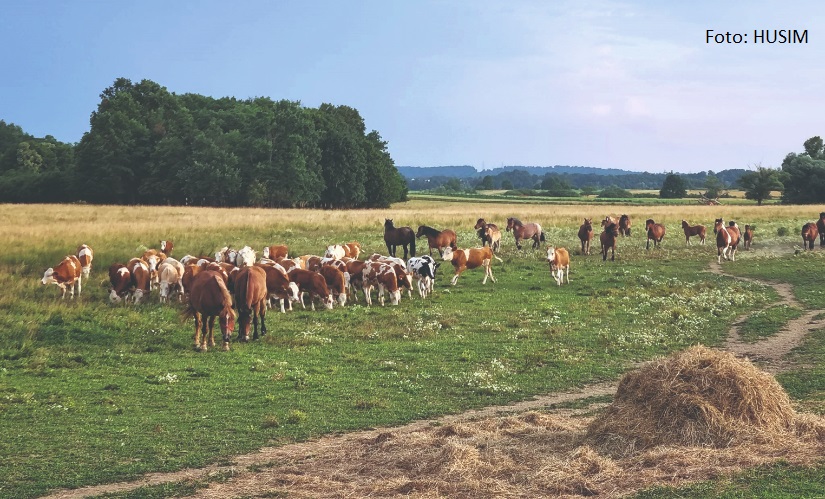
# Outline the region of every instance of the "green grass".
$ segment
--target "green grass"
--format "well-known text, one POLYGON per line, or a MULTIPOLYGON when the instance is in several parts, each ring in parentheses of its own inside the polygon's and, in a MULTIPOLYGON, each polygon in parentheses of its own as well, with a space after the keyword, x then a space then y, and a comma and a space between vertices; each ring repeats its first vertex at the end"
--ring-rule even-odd
POLYGON ((797 308, 784 305, 777 305, 779 306, 770 307, 756 312, 747 318, 742 324, 739 331, 741 340, 752 343, 759 341, 767 337, 772 336, 779 332, 788 321, 799 318, 802 314, 801 310, 797 308))

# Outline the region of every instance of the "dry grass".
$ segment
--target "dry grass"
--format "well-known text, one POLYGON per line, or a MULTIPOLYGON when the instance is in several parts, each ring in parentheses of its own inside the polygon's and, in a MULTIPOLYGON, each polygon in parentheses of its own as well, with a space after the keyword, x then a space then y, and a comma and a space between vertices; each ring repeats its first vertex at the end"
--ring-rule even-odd
POLYGON ((425 428, 386 430, 324 438, 318 441, 263 450, 272 466, 260 472, 242 472, 225 483, 213 484, 199 493, 199 497, 233 497, 265 494, 295 497, 383 497, 403 495, 414 497, 538 497, 623 496, 654 485, 675 485, 712 478, 781 459, 791 464, 808 465, 820 460, 825 448, 825 419, 793 412, 787 397, 772 377, 745 361, 701 347, 692 349, 629 374, 607 414, 596 419, 569 413, 549 414, 530 412, 514 416, 459 422, 425 428), (598 436, 609 427, 615 435, 620 428, 625 437, 646 438, 649 430, 656 438, 627 452, 612 454, 601 451, 598 436), (705 421, 698 426, 718 440, 687 438, 699 445, 681 445, 676 441, 686 436, 675 427, 688 421, 705 421), (675 402, 692 399, 696 412, 675 402), (720 418, 728 422, 721 433, 713 430, 720 418), (679 437, 662 436, 667 427, 679 437), (665 420, 661 428, 648 419, 665 420), (639 414, 635 418, 628 413, 634 407, 639 414), (651 389, 645 397, 637 388, 651 389), (719 415, 707 417, 717 409, 719 415))

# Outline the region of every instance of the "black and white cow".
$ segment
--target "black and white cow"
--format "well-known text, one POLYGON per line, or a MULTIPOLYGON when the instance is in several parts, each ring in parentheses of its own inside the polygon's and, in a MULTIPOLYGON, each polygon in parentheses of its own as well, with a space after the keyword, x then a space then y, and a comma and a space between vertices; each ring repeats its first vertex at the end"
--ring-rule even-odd
POLYGON ((413 257, 408 260, 408 269, 416 279, 420 296, 424 298, 433 291, 433 285, 437 268, 440 266, 440 263, 435 261, 430 255, 425 255, 420 257, 413 257))

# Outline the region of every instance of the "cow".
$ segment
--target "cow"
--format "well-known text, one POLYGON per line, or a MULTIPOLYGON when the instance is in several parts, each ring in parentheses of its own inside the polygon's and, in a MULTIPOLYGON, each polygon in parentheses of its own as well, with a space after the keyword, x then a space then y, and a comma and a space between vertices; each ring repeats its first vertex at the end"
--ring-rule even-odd
POLYGON ((143 254, 141 258, 148 266, 150 273, 150 290, 159 284, 158 268, 160 264, 167 256, 163 253, 154 249, 148 249, 143 254))
POLYGON ((190 288, 190 297, 187 309, 183 312, 184 316, 194 317, 195 321, 194 346, 195 350, 206 351, 209 346, 215 346, 213 334, 214 319, 218 317, 223 339, 223 349, 228 351, 232 332, 234 329, 235 313, 232 307, 232 299, 223 279, 218 273, 211 271, 202 271, 195 277, 190 288))
POLYGON ((62 289, 62 299, 65 299, 66 292, 68 287, 70 294, 70 298, 74 299, 76 286, 78 297, 81 292, 82 268, 80 261, 75 255, 68 255, 58 264, 54 267, 46 270, 41 281, 44 286, 52 282, 62 289))
POLYGON ((285 303, 289 305, 289 309, 292 310, 292 302, 297 302, 300 298, 300 293, 297 284, 291 282, 287 273, 283 266, 278 264, 268 265, 257 263, 255 265, 263 268, 266 274, 266 280, 267 292, 270 299, 279 299, 281 312, 285 314, 285 303))
POLYGON ((347 257, 356 259, 359 257, 361 250, 361 244, 357 242, 353 241, 354 242, 347 243, 342 245, 345 251, 344 257, 347 257))
POLYGON ((347 250, 341 245, 335 244, 337 245, 331 245, 327 247, 324 257, 327 258, 341 259, 347 256, 347 250))
POLYGON ((241 267, 234 277, 234 297, 239 316, 239 327, 238 340, 243 341, 249 341, 250 321, 253 325, 253 339, 259 339, 258 323, 259 319, 261 325, 260 336, 264 336, 267 332, 265 323, 266 303, 268 295, 266 283, 266 273, 264 269, 253 265, 241 267))
POLYGON ((151 273, 148 265, 143 259, 137 258, 133 258, 127 263, 127 267, 131 273, 132 285, 134 289, 133 296, 133 300, 135 304, 140 304, 144 297, 144 295, 148 296, 150 292, 150 287, 151 273))
POLYGON ((426 298, 427 294, 432 294, 436 270, 440 266, 440 262, 436 262, 433 258, 428 255, 410 258, 407 266, 410 270, 417 281, 417 285, 419 294, 422 298, 426 298))
POLYGON ((551 247, 547 247, 547 256, 546 258, 550 267, 551 275, 557 283, 560 287, 563 279, 566 275, 566 281, 569 285, 569 268, 570 266, 569 253, 567 249, 561 247, 557 248, 551 247))
POLYGON ((460 249, 453 251, 450 247, 445 251, 442 257, 444 261, 450 261, 454 268, 455 274, 451 281, 452 286, 456 284, 459 277, 466 269, 473 269, 482 266, 485 270, 485 275, 482 284, 486 284, 488 276, 494 282, 496 282, 491 269, 491 263, 493 258, 502 261, 499 257, 494 254, 489 246, 480 248, 460 249))
POLYGON ((346 269, 350 277, 350 289, 353 300, 357 301, 357 288, 363 288, 363 270, 367 263, 364 261, 351 259, 349 260, 345 260, 346 269))
POLYGON ((237 265, 236 261, 237 261, 238 252, 230 247, 226 246, 222 248, 222 249, 215 253, 214 261, 221 262, 230 263, 233 265, 237 265))
POLYGON ((167 256, 171 256, 172 254, 173 249, 174 245, 173 246, 173 241, 169 240, 161 240, 160 243, 160 251, 167 255, 167 256))
POLYGON ((262 253, 262 257, 277 261, 279 258, 288 258, 288 246, 284 245, 272 245, 264 248, 262 253))
POLYGON ((387 256, 381 255, 377 253, 373 253, 367 260, 373 261, 377 261, 385 263, 391 263, 400 265, 402 268, 406 269, 406 264, 404 260, 400 258, 391 256, 387 256))
POLYGON ((301 269, 309 270, 307 264, 310 259, 317 259, 317 261, 320 261, 321 257, 316 255, 312 255, 306 254, 308 255, 301 255, 295 259, 301 269))
POLYGON ((83 244, 77 248, 77 257, 81 264, 82 270, 82 279, 88 279, 90 274, 93 257, 93 252, 92 248, 85 244, 83 244))
POLYGON ((178 301, 182 301, 183 291, 181 280, 183 276, 183 267, 179 267, 170 262, 164 261, 158 269, 159 281, 159 299, 160 303, 168 302, 170 298, 177 294, 178 296, 178 301))
POLYGON ((128 299, 131 292, 131 274, 127 267, 121 263, 113 263, 109 268, 109 276, 111 287, 109 290, 109 300, 113 305, 121 302, 128 303, 128 299))
POLYGON ((236 266, 240 267, 251 266, 255 264, 256 258, 256 252, 249 246, 245 246, 240 250, 238 251, 235 263, 236 266))
POLYGON ((348 273, 345 277, 345 273, 332 266, 321 266, 318 272, 324 279, 333 297, 341 306, 345 305, 347 298, 347 290, 349 278, 348 273))
POLYGON ((384 306, 385 302, 384 295, 385 291, 389 294, 392 305, 399 305, 401 293, 398 287, 398 279, 395 271, 392 265, 386 263, 373 261, 367 262, 362 271, 362 284, 366 300, 368 306, 371 306, 372 302, 371 291, 373 287, 378 287, 378 295, 381 306, 384 306))
MULTIPOLYGON (((315 310, 314 303, 316 297, 320 298, 326 309, 333 309, 333 298, 328 288, 324 279, 320 274, 300 268, 293 268, 287 272, 290 280, 298 286, 300 293, 308 292, 312 310, 315 310)), ((302 307, 305 307, 302 296, 299 294, 302 307)))
POLYGON ((329 257, 310 256, 310 257, 306 259, 305 264, 305 269, 315 272, 318 272, 320 269, 324 260, 325 259, 329 259, 329 257))

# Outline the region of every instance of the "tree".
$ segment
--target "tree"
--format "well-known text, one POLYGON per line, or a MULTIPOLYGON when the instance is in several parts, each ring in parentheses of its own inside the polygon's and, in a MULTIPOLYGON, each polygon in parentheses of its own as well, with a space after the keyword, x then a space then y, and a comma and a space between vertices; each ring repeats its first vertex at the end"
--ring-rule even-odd
POLYGON ((660 191, 660 198, 667 199, 673 199, 686 197, 687 192, 685 180, 680 175, 670 172, 665 178, 660 191))
POLYGON ((782 163, 782 180, 784 187, 782 198, 782 203, 789 204, 809 204, 825 202, 825 160, 819 160, 813 159, 807 155, 790 153, 782 163))
POLYGON ((758 205, 761 205, 763 200, 768 200, 772 198, 771 192, 777 190, 783 190, 783 185, 780 179, 780 171, 756 165, 756 171, 747 173, 741 176, 738 183, 745 191, 745 197, 748 199, 756 200, 758 205))
POLYGON ((705 191, 704 196, 709 199, 716 199, 720 197, 723 193, 725 186, 723 182, 717 177, 715 175, 709 174, 706 178, 704 183, 705 191))
POLYGON ((508 190, 512 190, 514 188, 512 180, 506 179, 502 181, 501 185, 502 189, 508 190))
POLYGON ((805 141, 803 145, 807 155, 813 159, 821 159, 825 158, 823 155, 823 139, 818 136, 814 136, 805 141))
POLYGON ((485 175, 481 181, 476 187, 477 189, 482 190, 490 190, 494 189, 493 177, 489 175, 485 175))

